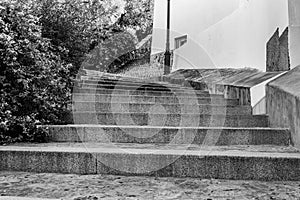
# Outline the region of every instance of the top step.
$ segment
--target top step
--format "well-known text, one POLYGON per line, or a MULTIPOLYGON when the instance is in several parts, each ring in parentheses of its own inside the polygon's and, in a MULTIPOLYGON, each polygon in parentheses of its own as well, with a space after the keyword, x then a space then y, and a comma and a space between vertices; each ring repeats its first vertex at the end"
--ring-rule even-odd
POLYGON ((184 87, 177 85, 161 82, 155 82, 157 83, 149 82, 137 82, 121 80, 103 79, 99 79, 95 80, 76 80, 76 83, 79 85, 115 85, 128 86, 145 87, 162 88, 187 89, 194 89, 191 87, 184 87))
POLYGON ((194 90, 190 88, 185 88, 167 87, 161 86, 143 85, 132 85, 114 84, 85 84, 87 83, 80 85, 79 88, 88 88, 107 89, 115 89, 134 90, 145 90, 156 91, 175 92, 181 92, 198 93, 200 93, 198 92, 207 94, 209 93, 208 91, 198 90, 194 90))

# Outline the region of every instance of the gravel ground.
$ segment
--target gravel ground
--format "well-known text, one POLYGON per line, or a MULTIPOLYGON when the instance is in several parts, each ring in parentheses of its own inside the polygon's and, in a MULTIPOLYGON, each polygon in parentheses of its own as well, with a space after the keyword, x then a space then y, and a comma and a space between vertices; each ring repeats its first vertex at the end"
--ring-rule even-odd
POLYGON ((114 176, 92 175, 73 175, 51 174, 43 174, 12 172, 0 172, 0 196, 19 196, 26 197, 51 198, 77 200, 86 200, 109 199, 115 200, 128 199, 132 200, 137 199, 145 200, 150 199, 156 199, 160 200, 175 199, 222 200, 232 199, 243 200, 249 199, 276 200, 281 200, 300 199, 300 182, 271 182, 249 181, 213 180, 205 180, 182 178, 166 178, 144 177, 130 177, 114 176))

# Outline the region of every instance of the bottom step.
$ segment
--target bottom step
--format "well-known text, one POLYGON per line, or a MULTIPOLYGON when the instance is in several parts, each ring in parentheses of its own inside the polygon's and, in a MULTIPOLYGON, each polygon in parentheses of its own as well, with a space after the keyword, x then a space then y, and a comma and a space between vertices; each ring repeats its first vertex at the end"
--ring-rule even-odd
POLYGON ((0 171, 20 171, 44 173, 60 173, 93 174, 130 175, 139 175, 169 177, 182 177, 205 178, 244 180, 300 180, 300 152, 296 149, 292 147, 266 146, 243 146, 207 147, 196 145, 163 145, 145 144, 141 145, 137 144, 116 144, 86 143, 49 143, 45 144, 22 144, 0 147, 0 171))

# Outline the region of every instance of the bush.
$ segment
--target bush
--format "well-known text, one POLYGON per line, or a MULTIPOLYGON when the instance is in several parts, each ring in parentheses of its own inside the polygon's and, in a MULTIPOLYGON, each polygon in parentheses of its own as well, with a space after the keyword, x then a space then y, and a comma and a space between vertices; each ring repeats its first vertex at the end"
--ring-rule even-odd
POLYGON ((47 131, 37 125, 58 124, 65 124, 64 117, 69 112, 68 107, 71 98, 72 80, 92 49, 103 51, 96 48, 100 44, 111 41, 115 34, 123 33, 130 29, 138 30, 135 36, 124 34, 125 38, 113 41, 113 45, 106 52, 110 63, 106 64, 96 59, 87 59, 87 61, 95 61, 97 66, 106 66, 105 71, 116 71, 124 66, 131 55, 127 53, 135 48, 135 39, 149 33, 149 26, 152 22, 149 14, 152 0, 89 0, 85 1, 79 0, 28 0, 24 1, 14 0, 1 0, 0 5, 0 143, 26 141, 42 141, 47 131))
POLYGON ((0 139, 1 143, 6 142, 31 141, 41 140, 46 132, 36 126, 40 124, 59 124, 63 123, 60 119, 63 113, 67 112, 67 105, 70 101, 71 92, 70 89, 72 84, 69 75, 69 70, 72 66, 64 63, 58 55, 65 50, 60 49, 61 52, 57 53, 58 48, 54 48, 49 40, 42 37, 42 28, 38 18, 32 14, 30 4, 20 3, 9 3, 1 2, 0 7, 0 85, 0 97, 1 101, 0 112, 0 139))

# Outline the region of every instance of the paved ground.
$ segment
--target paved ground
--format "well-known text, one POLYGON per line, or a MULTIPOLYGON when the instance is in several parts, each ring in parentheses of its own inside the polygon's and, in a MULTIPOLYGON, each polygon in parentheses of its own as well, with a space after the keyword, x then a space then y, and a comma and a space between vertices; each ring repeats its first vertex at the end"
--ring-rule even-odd
POLYGON ((182 199, 186 200, 190 199, 205 200, 227 200, 231 199, 244 200, 248 199, 275 200, 287 200, 300 199, 300 182, 270 182, 248 181, 209 180, 169 178, 130 177, 113 176, 91 175, 86 176, 74 175, 44 174, 25 173, 15 172, 0 172, 0 196, 17 196, 43 198, 51 198, 77 200, 95 200, 100 199, 117 200, 130 199, 128 200, 139 199, 143 200, 152 199, 164 200, 169 199, 182 199))

